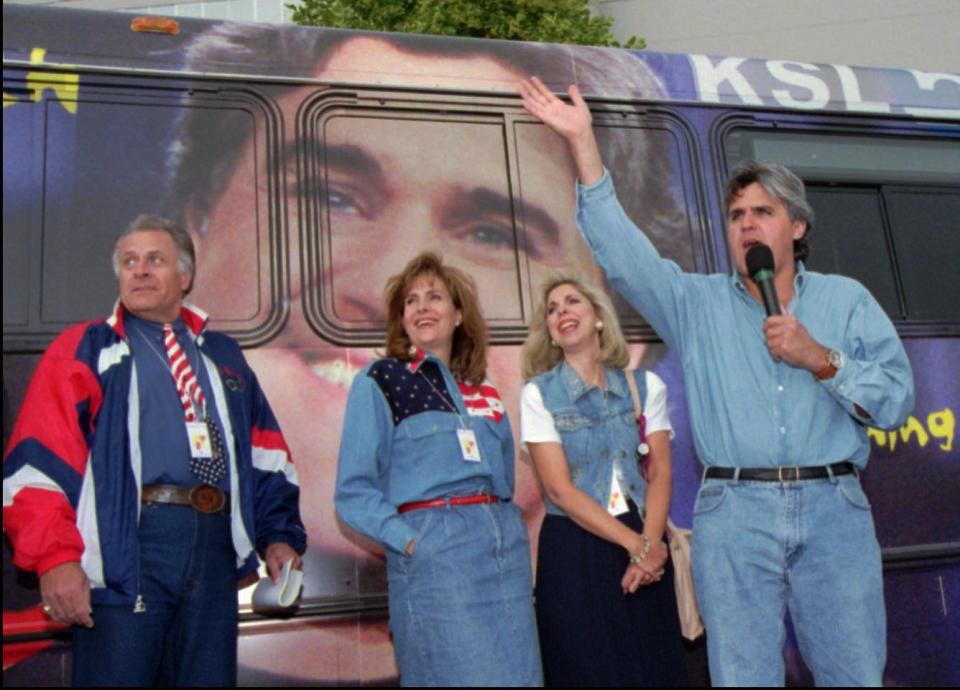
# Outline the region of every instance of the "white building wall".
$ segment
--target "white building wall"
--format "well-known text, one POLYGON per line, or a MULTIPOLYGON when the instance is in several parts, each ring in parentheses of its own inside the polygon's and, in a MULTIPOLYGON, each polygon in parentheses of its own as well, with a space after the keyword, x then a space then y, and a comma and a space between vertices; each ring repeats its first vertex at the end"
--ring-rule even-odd
POLYGON ((930 71, 960 72, 960 0, 591 0, 594 11, 615 18, 614 34, 622 42, 632 35, 645 37, 649 49, 658 51, 700 53, 883 67, 912 68, 930 71))
POLYGON ((11 0, 20 4, 39 4, 84 9, 127 11, 143 14, 153 14, 178 17, 194 17, 252 22, 282 23, 291 21, 292 11, 286 8, 285 4, 293 0, 215 0, 176 2, 165 2, 161 0, 11 0))
MULTIPOLYGON (((615 18, 614 35, 622 42, 632 35, 644 36, 650 50, 699 53, 884 67, 912 68, 930 71, 960 72, 960 0, 590 0, 595 12, 615 18)), ((132 10, 143 13, 263 22, 289 22, 292 12, 284 5, 294 0, 213 0, 172 3, 161 0, 12 0, 27 4, 46 4, 94 9, 132 10)))

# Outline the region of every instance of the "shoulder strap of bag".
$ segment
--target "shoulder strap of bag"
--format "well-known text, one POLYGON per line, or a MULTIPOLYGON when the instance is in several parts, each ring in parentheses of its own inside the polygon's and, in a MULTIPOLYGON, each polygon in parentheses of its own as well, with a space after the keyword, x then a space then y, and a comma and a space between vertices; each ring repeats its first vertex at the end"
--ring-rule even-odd
POLYGON ((640 396, 636 382, 635 369, 625 369, 624 371, 634 404, 635 417, 638 419, 642 416, 642 405, 640 396))

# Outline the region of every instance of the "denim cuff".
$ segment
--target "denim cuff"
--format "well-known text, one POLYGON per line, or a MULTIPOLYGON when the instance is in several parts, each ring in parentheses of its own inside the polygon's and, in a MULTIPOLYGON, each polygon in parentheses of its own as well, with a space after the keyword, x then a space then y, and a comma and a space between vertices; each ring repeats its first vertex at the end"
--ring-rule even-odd
POLYGON ((604 168, 603 176, 595 183, 591 185, 582 185, 578 179, 576 183, 576 189, 578 198, 583 199, 596 199, 611 195, 614 191, 611 177, 608 170, 604 168))
POLYGON ((381 542, 387 547, 399 553, 404 554, 408 543, 412 540, 417 538, 417 532, 403 521, 398 514, 388 519, 384 525, 381 534, 381 542))

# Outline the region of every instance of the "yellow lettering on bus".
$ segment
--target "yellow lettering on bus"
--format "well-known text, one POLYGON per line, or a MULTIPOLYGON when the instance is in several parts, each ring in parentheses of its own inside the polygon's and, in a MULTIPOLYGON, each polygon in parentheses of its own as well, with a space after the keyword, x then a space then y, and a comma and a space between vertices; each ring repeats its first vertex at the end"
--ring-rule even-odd
MULTIPOLYGON (((53 91, 55 99, 71 114, 76 114, 78 102, 77 97, 79 89, 79 75, 74 73, 42 72, 32 71, 26 75, 27 88, 31 91, 31 100, 38 103, 41 99, 43 91, 48 89, 53 91)), ((30 64, 43 64, 47 50, 40 48, 35 48, 31 51, 30 64)), ((3 105, 7 104, 6 98, 3 105)))

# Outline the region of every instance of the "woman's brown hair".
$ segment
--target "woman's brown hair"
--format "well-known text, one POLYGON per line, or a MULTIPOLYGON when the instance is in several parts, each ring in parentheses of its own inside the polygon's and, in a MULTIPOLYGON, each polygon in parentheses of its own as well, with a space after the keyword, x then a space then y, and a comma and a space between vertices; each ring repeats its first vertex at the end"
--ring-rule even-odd
POLYGON ((411 349, 412 343, 403 326, 404 302, 411 287, 421 277, 434 277, 443 280, 455 308, 461 311, 462 323, 454 330, 451 354, 450 369, 456 380, 476 384, 482 383, 486 377, 487 328, 480 309, 475 283, 466 273, 443 263, 441 256, 432 252, 422 252, 407 263, 401 272, 389 278, 384 289, 384 300, 388 321, 385 347, 386 355, 402 361, 410 361, 412 357, 411 349))

